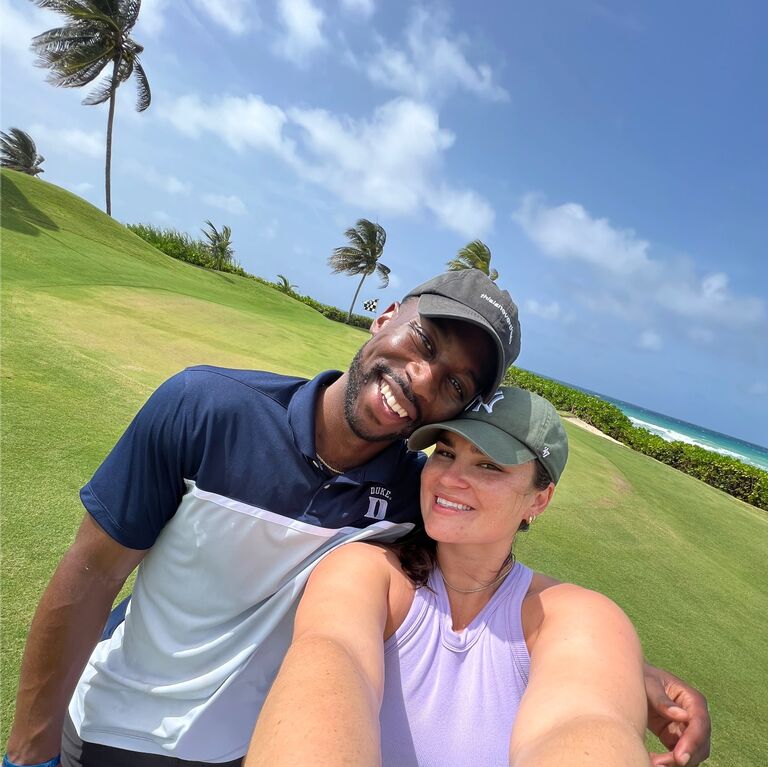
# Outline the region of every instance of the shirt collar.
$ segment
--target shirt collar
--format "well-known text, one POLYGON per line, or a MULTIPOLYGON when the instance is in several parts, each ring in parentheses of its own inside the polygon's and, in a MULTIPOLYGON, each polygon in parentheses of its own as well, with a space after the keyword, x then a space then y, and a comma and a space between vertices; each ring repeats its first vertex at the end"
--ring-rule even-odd
POLYGON ((339 371, 332 370, 323 372, 300 387, 291 399, 287 410, 288 421, 293 432, 296 446, 308 459, 314 459, 316 454, 315 445, 315 408, 318 397, 322 389, 330 385, 343 374, 339 371))
MULTIPOLYGON (((315 408, 320 391, 334 382, 343 374, 339 371, 332 370, 323 372, 300 387, 293 396, 288 406, 287 418, 294 435, 295 445, 310 461, 314 461, 316 456, 315 439, 315 408)), ((404 440, 397 440, 364 464, 345 471, 343 476, 357 482, 390 483, 396 478, 397 469, 402 457, 407 450, 404 440)))

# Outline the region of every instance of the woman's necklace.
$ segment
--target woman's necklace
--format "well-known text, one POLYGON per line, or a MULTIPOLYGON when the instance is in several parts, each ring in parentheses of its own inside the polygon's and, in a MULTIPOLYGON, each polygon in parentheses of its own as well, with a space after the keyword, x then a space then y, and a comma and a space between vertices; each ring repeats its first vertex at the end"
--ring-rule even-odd
POLYGON ((316 456, 322 465, 332 473, 339 475, 343 475, 344 471, 335 467, 331 465, 316 451, 316 456))
POLYGON ((459 588, 449 583, 446 579, 441 569, 440 571, 441 577, 445 585, 450 589, 456 592, 466 594, 479 592, 489 588, 502 581, 511 571, 514 567, 516 560, 515 556, 513 553, 509 562, 494 580, 486 584, 479 587, 468 589, 459 588))

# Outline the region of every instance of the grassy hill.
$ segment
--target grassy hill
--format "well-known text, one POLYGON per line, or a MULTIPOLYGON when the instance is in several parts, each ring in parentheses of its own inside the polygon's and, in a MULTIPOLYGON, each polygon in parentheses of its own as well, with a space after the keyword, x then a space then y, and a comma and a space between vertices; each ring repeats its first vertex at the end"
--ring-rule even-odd
MULTIPOLYGON (((253 280, 201 270, 162 255, 86 202, 41 180, 2 171, 2 669, 2 742, 7 736, 24 636, 38 597, 83 515, 77 493, 150 392, 167 376, 189 364, 203 363, 260 368, 305 375, 330 367, 344 367, 365 337, 361 331, 331 322, 309 308, 253 280)), ((521 559, 540 570, 599 589, 617 600, 634 620, 650 659, 686 677, 707 694, 715 722, 712 764, 721 767, 762 766, 768 746, 764 723, 768 717, 768 633, 764 627, 768 608, 768 515, 696 480, 568 424, 573 456, 551 508, 517 547, 521 559)))

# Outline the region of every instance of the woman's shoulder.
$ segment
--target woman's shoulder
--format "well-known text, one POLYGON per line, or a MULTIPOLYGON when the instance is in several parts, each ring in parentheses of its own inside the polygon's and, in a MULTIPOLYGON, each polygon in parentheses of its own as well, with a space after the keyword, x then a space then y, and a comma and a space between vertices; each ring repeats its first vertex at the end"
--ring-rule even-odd
POLYGON ((399 560, 392 550, 381 544, 356 541, 340 545, 325 556, 318 565, 318 568, 352 568, 357 569, 361 568, 365 571, 381 570, 386 571, 400 570, 399 560))
POLYGON ((530 648, 544 627, 556 624, 562 626, 574 625, 588 631, 590 626, 629 622, 623 611, 613 600, 601 593, 576 584, 564 582, 540 573, 534 573, 522 607, 523 626, 527 642, 530 648))
POLYGON ((388 639, 403 622, 413 601, 414 586, 402 569, 396 553, 384 545, 362 542, 351 542, 339 546, 322 559, 310 577, 309 587, 315 590, 322 589, 330 584, 344 582, 346 597, 354 599, 367 598, 376 593, 386 594, 387 616, 384 637, 388 639))

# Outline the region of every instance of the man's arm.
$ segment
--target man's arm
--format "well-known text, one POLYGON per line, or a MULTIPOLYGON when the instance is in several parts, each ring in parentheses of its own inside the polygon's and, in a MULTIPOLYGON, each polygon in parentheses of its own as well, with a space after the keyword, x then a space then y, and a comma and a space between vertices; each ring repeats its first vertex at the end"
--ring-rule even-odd
POLYGON ((387 621, 390 568, 386 560, 393 555, 368 544, 352 543, 335 550, 319 564, 310 578, 296 615, 293 641, 259 717, 245 763, 247 767, 292 767, 296 765, 373 767, 380 764, 379 712, 383 690, 383 639, 387 621))
POLYGON ((23 659, 14 720, 7 747, 9 759, 17 764, 36 764, 52 758, 60 752, 62 728, 67 706, 83 668, 100 637, 114 600, 128 576, 140 562, 146 552, 123 547, 106 534, 87 513, 80 526, 75 540, 62 559, 42 597, 31 625, 23 659))
POLYGON ((708 758, 710 754, 711 722, 706 699, 700 692, 669 672, 655 667, 645 662, 645 683, 648 700, 648 727, 670 751, 660 754, 651 754, 653 767, 669 766, 694 767, 708 758))
POLYGON ((613 602, 599 594, 566 584, 543 589, 540 595, 541 624, 532 648, 529 683, 520 705, 510 744, 510 766, 515 767, 554 767, 566 764, 570 767, 647 767, 650 763, 643 742, 646 720, 646 705, 643 687, 643 662, 640 644, 631 622, 613 602))

